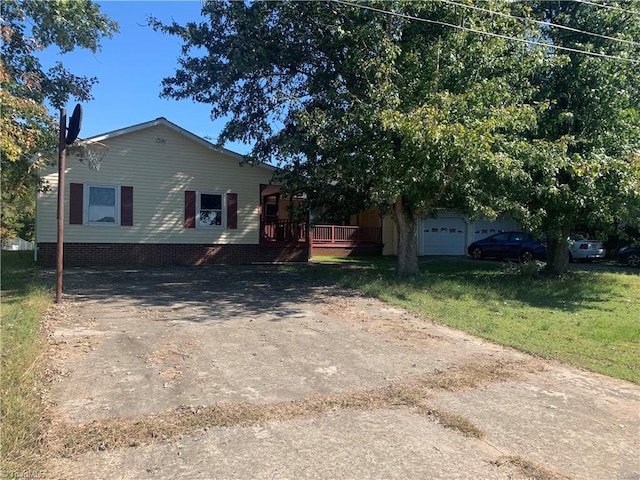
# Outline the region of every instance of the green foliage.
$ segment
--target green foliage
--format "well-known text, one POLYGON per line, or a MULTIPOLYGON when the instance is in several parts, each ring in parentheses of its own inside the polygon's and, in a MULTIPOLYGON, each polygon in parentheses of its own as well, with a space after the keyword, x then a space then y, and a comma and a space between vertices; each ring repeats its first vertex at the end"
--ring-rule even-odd
POLYGON ((34 241, 35 237, 35 203, 37 179, 33 175, 26 160, 19 160, 15 162, 7 162, 3 165, 1 198, 2 204, 2 228, 0 229, 3 239, 21 238, 28 241, 34 241))
POLYGON ((18 98, 29 98, 41 105, 46 98, 54 108, 61 108, 71 96, 79 100, 91 99, 90 90, 96 79, 76 76, 65 70, 60 61, 45 73, 37 56, 37 52, 53 45, 57 46, 63 54, 78 48, 85 48, 95 52, 100 50, 100 39, 104 36, 111 38, 118 26, 100 11, 98 5, 88 0, 72 1, 61 0, 44 2, 35 0, 10 0, 2 2, 1 8, 3 44, 2 49, 3 69, 9 78, 3 80, 3 88, 18 98))
MULTIPOLYGON (((521 195, 510 195, 517 217, 531 228, 545 231, 548 237, 561 245, 569 231, 581 224, 604 231, 611 230, 618 218, 640 225, 640 184, 640 1, 624 2, 607 2, 607 8, 580 2, 541 2, 531 5, 531 15, 545 22, 566 26, 575 30, 546 27, 540 29, 537 38, 558 46, 633 60, 628 61, 589 56, 573 51, 553 51, 529 79, 535 90, 533 100, 544 107, 537 110, 536 129, 533 135, 515 146, 519 175, 505 180, 505 189, 512 192, 519 190, 521 195), (581 32, 593 32, 615 38, 619 41, 586 34, 581 32)), ((566 268, 556 264, 566 262, 566 249, 560 248, 558 257, 551 255, 548 271, 559 274, 566 268)))
POLYGON ((111 37, 117 30, 117 25, 98 10, 98 5, 88 0, 68 1, 7 0, 0 3, 2 41, 0 68, 0 93, 2 104, 0 116, 0 158, 2 170, 2 211, 3 217, 2 236, 18 236, 33 240, 34 198, 38 182, 33 171, 32 159, 35 153, 54 151, 58 143, 57 118, 49 115, 46 103, 60 109, 71 97, 80 101, 91 99, 90 90, 98 79, 75 76, 58 62, 48 70, 44 70, 36 53, 55 44, 63 54, 77 48, 86 48, 95 52, 100 49, 100 39, 104 36, 111 37))
POLYGON ((558 241, 578 222, 608 224, 638 199, 638 63, 595 57, 524 43, 534 41, 638 60, 638 0, 624 3, 622 11, 576 2, 504 2, 495 0, 454 5, 446 2, 371 1, 350 5, 334 2, 206 2, 201 12, 207 21, 183 25, 149 21, 155 29, 180 37, 184 51, 175 75, 163 81, 163 96, 211 104, 213 117, 231 116, 218 141, 254 141, 253 160, 281 162, 285 193, 306 192, 307 208, 328 207, 332 216, 342 217, 373 206, 393 214, 399 234, 398 273, 417 273, 415 234, 417 216, 441 208, 453 208, 472 216, 511 212, 527 226, 543 230, 558 241), (628 41, 623 43, 579 33, 575 29, 602 33, 628 41), (575 30, 556 30, 544 22, 564 24, 575 30), (467 29, 490 32, 504 37, 486 36, 467 29), (525 23, 512 15, 531 18, 525 23), (458 30, 442 23, 465 27, 458 30))
MULTIPOLYGON (((222 143, 229 140, 255 141, 254 160, 279 160, 283 168, 280 178, 289 192, 305 191, 309 208, 329 205, 334 216, 345 216, 373 205, 394 213, 401 235, 400 250, 408 252, 406 268, 413 274, 417 269, 417 258, 411 250, 417 215, 444 205, 475 213, 487 209, 477 177, 498 142, 527 130, 536 114, 521 100, 527 89, 519 67, 531 49, 522 45, 363 8, 373 7, 399 14, 452 23, 462 23, 499 30, 502 34, 527 35, 527 25, 505 17, 496 17, 438 2, 370 2, 356 6, 327 2, 207 2, 201 11, 208 21, 183 26, 150 21, 155 29, 178 36, 185 44, 176 75, 163 81, 163 96, 191 99, 212 105, 213 116, 232 115, 218 139, 222 143)), ((511 8, 506 2, 492 1, 483 4, 505 13, 511 8)))

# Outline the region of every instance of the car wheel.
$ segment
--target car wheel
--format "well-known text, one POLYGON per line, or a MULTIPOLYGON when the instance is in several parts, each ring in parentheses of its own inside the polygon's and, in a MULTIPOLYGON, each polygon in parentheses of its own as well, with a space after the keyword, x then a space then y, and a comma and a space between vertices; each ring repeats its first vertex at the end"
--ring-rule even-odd
POLYGON ((572 263, 575 261, 573 256, 571 252, 569 252, 569 262, 572 263))
POLYGON ((519 259, 521 263, 525 264, 531 262, 534 258, 534 256, 533 251, 529 250, 523 250, 520 254, 519 259))
POLYGON ((475 247, 471 252, 471 254, 472 258, 477 259, 482 259, 483 255, 483 252, 481 248, 479 247, 475 247))
POLYGON ((637 268, 640 267, 640 254, 635 253, 631 253, 627 258, 627 263, 629 266, 637 268))

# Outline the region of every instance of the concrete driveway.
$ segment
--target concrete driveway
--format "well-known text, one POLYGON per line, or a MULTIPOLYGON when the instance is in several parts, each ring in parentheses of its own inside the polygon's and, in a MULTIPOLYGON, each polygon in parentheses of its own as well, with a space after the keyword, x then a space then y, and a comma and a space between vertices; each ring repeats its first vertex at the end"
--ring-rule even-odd
POLYGON ((129 270, 66 270, 64 304, 56 307, 47 323, 52 344, 48 370, 53 380, 47 395, 50 405, 50 428, 45 438, 50 450, 47 475, 52 478, 107 479, 508 479, 640 479, 640 386, 534 358, 439 325, 395 307, 270 266, 232 267, 209 267, 129 270))

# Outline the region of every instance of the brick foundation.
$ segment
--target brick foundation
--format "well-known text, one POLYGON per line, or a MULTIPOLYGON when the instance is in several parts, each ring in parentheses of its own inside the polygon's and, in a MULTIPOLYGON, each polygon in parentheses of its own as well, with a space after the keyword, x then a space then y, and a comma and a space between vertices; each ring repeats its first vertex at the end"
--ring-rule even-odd
MULTIPOLYGON (((144 265, 190 265, 213 264, 249 264, 257 262, 273 263, 278 262, 307 262, 309 257, 309 249, 307 245, 286 246, 256 245, 248 244, 240 245, 164 244, 86 243, 64 243, 64 267, 81 266, 144 265)), ((38 260, 40 265, 49 267, 56 265, 56 243, 38 243, 38 260)))

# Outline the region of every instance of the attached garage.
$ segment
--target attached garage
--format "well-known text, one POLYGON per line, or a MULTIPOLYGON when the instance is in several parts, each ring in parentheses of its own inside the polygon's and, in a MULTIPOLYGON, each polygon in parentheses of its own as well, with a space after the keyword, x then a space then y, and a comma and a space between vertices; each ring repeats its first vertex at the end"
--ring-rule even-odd
MULTIPOLYGON (((438 211, 438 218, 424 218, 419 221, 417 236, 418 256, 429 255, 467 256, 467 246, 474 241, 504 231, 518 230, 522 229, 518 224, 508 217, 500 217, 493 221, 480 219, 472 222, 463 215, 454 211, 438 211)), ((383 222, 383 255, 397 255, 397 235, 392 217, 384 217, 383 222)))
POLYGON ((499 218, 494 221, 480 220, 473 223, 473 241, 480 240, 494 234, 506 231, 516 231, 521 229, 511 218, 499 218))
POLYGON ((422 219, 419 234, 419 255, 466 255, 468 225, 464 218, 460 216, 440 216, 437 218, 422 219))

